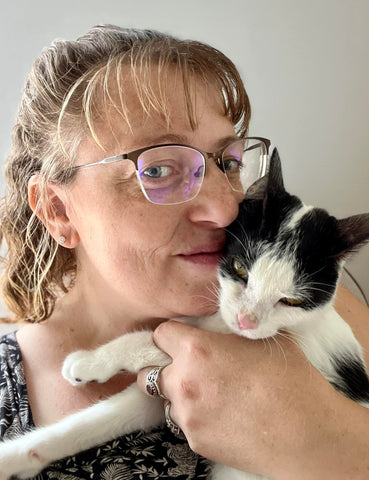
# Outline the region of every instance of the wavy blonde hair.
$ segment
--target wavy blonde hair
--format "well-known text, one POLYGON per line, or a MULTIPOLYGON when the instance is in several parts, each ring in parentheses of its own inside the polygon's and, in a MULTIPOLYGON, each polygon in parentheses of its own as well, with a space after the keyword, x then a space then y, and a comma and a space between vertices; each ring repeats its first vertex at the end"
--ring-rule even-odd
POLYGON ((28 182, 32 175, 39 174, 42 179, 38 209, 43 207, 48 181, 68 185, 76 173, 72 170, 81 141, 91 135, 99 143, 95 125, 102 120, 102 113, 113 105, 130 126, 130 117, 124 94, 124 82, 128 74, 133 83, 144 113, 157 112, 170 124, 166 93, 170 86, 166 82, 168 69, 176 69, 182 80, 188 119, 192 128, 196 125, 190 88, 195 78, 213 86, 219 94, 224 106, 224 112, 232 121, 238 134, 242 136, 246 134, 250 116, 249 100, 238 72, 232 62, 219 51, 203 43, 178 39, 156 31, 119 28, 110 24, 95 27, 76 41, 57 41, 44 51, 34 64, 26 82, 18 114, 14 125, 11 151, 6 161, 5 173, 7 185, 6 194, 1 203, 0 216, 0 241, 6 240, 7 250, 2 286, 4 300, 9 309, 15 313, 15 320, 38 322, 50 317, 60 290, 66 292, 73 284, 76 273, 76 260, 74 250, 60 247, 28 204, 28 182), (155 71, 155 82, 151 81, 155 71))

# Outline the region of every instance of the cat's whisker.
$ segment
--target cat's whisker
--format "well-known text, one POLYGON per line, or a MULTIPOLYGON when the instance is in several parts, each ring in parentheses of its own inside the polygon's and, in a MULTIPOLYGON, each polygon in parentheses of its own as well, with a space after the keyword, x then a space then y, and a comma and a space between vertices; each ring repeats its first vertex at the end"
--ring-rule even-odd
MULTIPOLYGON (((239 237, 232 232, 227 229, 225 229, 225 230, 227 234, 232 236, 242 247, 244 250, 245 245, 244 241, 243 243, 242 241, 239 237)), ((242 226, 241 227, 242 229, 242 226)))
POLYGON ((217 298, 212 299, 204 295, 193 295, 193 298, 206 300, 210 307, 211 306, 216 306, 218 310, 219 306, 219 303, 217 298))
POLYGON ((208 306, 211 307, 215 307, 217 311, 219 308, 219 293, 213 292, 210 287, 208 289, 211 294, 210 296, 203 295, 197 294, 192 295, 192 298, 197 299, 205 300, 208 306))
MULTIPOLYGON (((307 292, 316 291, 324 293, 327 293, 327 289, 320 288, 316 285, 318 284, 311 285, 313 284, 308 284, 306 285, 300 289, 298 290, 307 292)), ((322 284, 320 285, 325 286, 329 289, 333 288, 331 286, 331 285, 326 284, 322 284)))
POLYGON ((304 278, 303 275, 300 279, 300 286, 299 284, 298 288, 306 289, 310 287, 312 287, 311 288, 320 286, 325 287, 331 287, 331 284, 324 282, 319 282, 315 280, 310 280, 310 275, 309 278, 304 278))
POLYGON ((263 350, 266 350, 266 347, 268 344, 270 355, 271 358, 273 355, 273 350, 270 343, 269 337, 267 337, 262 339, 263 341, 263 342, 265 349, 263 350))
POLYGON ((276 334, 279 336, 289 341, 298 347, 302 345, 306 345, 304 343, 305 336, 298 334, 293 333, 293 334, 287 331, 280 331, 276 334))
POLYGON ((306 336, 300 333, 294 332, 293 333, 285 330, 280 332, 279 333, 279 334, 293 343, 297 345, 303 343, 304 339, 305 341, 306 336))
POLYGON ((227 234, 232 236, 237 242, 240 246, 243 252, 243 256, 246 262, 246 263, 250 262, 250 251, 252 250, 250 247, 250 242, 245 240, 248 238, 244 227, 239 221, 238 223, 241 229, 244 234, 244 241, 232 232, 227 229, 226 230, 227 234))
POLYGON ((324 282, 319 282, 315 280, 313 283, 313 285, 317 285, 328 286, 328 287, 332 285, 331 284, 324 282))
POLYGON ((216 297, 219 298, 221 290, 220 289, 219 285, 213 282, 208 288, 208 291, 216 297))
POLYGON ((312 277, 316 277, 318 273, 320 273, 324 268, 324 266, 321 267, 314 271, 309 273, 305 272, 303 276, 303 279, 307 281, 312 277))
MULTIPOLYGON (((289 331, 285 331, 283 332, 278 332, 278 335, 282 336, 284 338, 301 349, 301 348, 306 351, 310 350, 309 349, 309 344, 304 342, 306 338, 306 336, 300 334, 288 332, 289 331)), ((312 364, 311 364, 306 356, 304 356, 306 363, 309 368, 309 374, 311 374, 312 364)))
POLYGON ((275 336, 271 337, 270 337, 276 344, 279 348, 282 354, 285 361, 285 372, 287 369, 287 359, 282 345, 279 343, 277 338, 278 332, 277 333, 275 336))
POLYGON ((192 296, 193 298, 206 299, 211 305, 215 305, 219 308, 219 303, 220 289, 218 285, 214 282, 212 282, 211 286, 208 286, 207 289, 211 295, 210 297, 205 295, 195 294, 192 296))
MULTIPOLYGON (((248 236, 246 231, 245 226, 240 220, 236 220, 235 223, 237 223, 241 230, 244 235, 245 239, 248 236)), ((225 229, 228 235, 229 234, 233 235, 233 237, 237 239, 237 238, 229 229, 225 229)), ((245 243, 246 242, 241 243, 244 245, 245 243)))

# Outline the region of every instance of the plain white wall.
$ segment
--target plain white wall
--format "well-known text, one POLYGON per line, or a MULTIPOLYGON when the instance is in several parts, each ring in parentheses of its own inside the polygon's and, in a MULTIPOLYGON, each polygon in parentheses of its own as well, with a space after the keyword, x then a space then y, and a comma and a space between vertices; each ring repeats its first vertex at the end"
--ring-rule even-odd
MULTIPOLYGON (((55 38, 76 38, 96 23, 114 23, 124 26, 151 27, 184 37, 202 40, 217 47, 233 59, 243 75, 253 108, 250 133, 268 137, 278 146, 282 159, 287 187, 291 192, 299 194, 306 203, 323 207, 340 217, 369 210, 369 137, 368 133, 369 107, 369 0, 197 0, 174 1, 170 0, 66 0, 55 2, 48 0, 18 0, 10 3, 3 0, 0 35, 0 54, 2 62, 0 80, 0 156, 3 160, 10 146, 10 133, 25 76, 39 51, 55 38)), ((369 246, 350 262, 349 267, 369 297, 369 246)), ((1 178, 0 191, 4 191, 3 182, 1 178)))

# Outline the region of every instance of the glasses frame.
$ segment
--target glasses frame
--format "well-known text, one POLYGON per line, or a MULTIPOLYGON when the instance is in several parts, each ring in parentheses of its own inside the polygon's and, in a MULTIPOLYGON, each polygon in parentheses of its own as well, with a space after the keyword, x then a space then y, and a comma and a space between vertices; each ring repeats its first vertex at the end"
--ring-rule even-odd
MULTIPOLYGON (((149 202, 159 205, 170 205, 184 203, 193 199, 196 197, 201 189, 202 183, 201 184, 199 190, 194 197, 179 202, 163 204, 153 202, 148 196, 145 189, 142 184, 139 171, 137 167, 138 158, 143 153, 147 151, 162 147, 183 147, 191 149, 201 154, 204 159, 204 178, 206 174, 206 164, 209 159, 213 159, 215 163, 224 174, 227 179, 229 184, 233 190, 235 190, 230 183, 223 167, 223 160, 222 156, 225 150, 238 141, 242 140, 245 144, 249 140, 257 140, 265 146, 265 154, 261 157, 258 179, 267 174, 269 163, 269 150, 271 143, 269 139, 262 137, 252 137, 244 137, 235 140, 216 152, 206 152, 190 145, 173 143, 165 144, 160 144, 142 148, 126 153, 105 158, 99 161, 72 167, 72 170, 78 170, 97 165, 105 165, 124 160, 128 160, 132 161, 135 167, 135 171, 142 191, 145 197, 149 202)), ((255 144, 243 150, 246 152, 258 148, 259 144, 255 144)))

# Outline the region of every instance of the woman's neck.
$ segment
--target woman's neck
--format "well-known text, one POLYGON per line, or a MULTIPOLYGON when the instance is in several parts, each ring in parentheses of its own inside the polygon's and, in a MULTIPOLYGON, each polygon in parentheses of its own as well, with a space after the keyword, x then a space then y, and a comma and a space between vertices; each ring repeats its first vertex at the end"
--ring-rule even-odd
POLYGON ((76 341, 79 345, 77 348, 93 348, 98 345, 105 343, 120 335, 136 330, 140 330, 144 328, 153 330, 161 323, 168 319, 150 318, 145 317, 138 312, 134 312, 122 302, 117 302, 103 295, 97 296, 92 296, 80 291, 79 286, 75 285, 69 292, 57 301, 54 312, 47 322, 59 324, 66 330, 72 331, 76 341))

